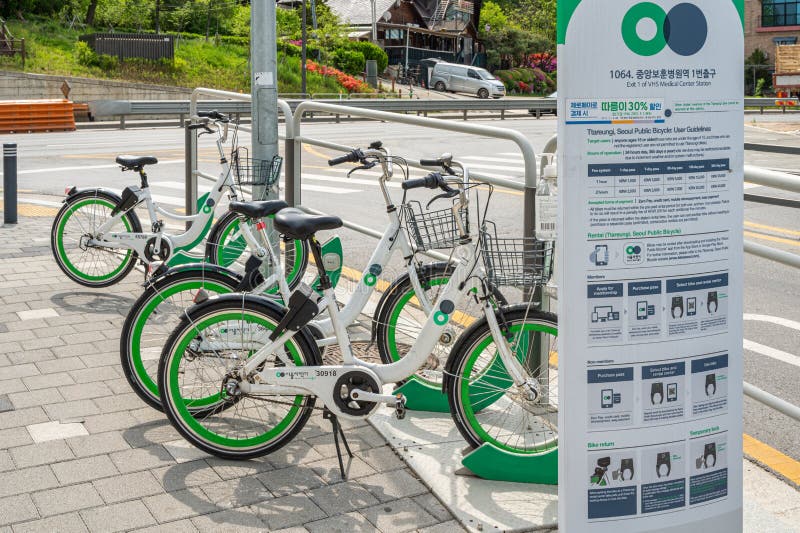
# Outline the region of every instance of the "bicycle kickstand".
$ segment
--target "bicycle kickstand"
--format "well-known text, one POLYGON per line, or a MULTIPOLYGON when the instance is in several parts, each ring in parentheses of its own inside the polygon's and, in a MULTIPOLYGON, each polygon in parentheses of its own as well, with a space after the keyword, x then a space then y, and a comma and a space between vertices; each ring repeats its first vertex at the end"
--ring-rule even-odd
POLYGON ((352 458, 353 454, 350 449, 343 430, 336 415, 335 415, 326 407, 323 411, 323 419, 331 421, 334 439, 341 475, 343 480, 347 480, 347 476, 345 472, 339 440, 339 436, 341 436, 342 441, 349 457, 352 458))

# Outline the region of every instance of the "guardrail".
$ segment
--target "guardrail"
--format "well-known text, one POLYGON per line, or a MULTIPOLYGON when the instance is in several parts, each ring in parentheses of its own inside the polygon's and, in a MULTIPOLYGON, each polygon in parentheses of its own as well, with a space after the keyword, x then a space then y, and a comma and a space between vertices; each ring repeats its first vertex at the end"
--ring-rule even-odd
MULTIPOLYGON (((500 118, 504 120, 506 111, 524 111, 539 117, 544 113, 555 113, 557 103, 555 99, 543 98, 507 98, 496 100, 466 99, 437 100, 387 98, 379 99, 319 100, 325 103, 334 103, 346 108, 369 109, 391 112, 416 113, 426 116, 430 113, 461 111, 463 119, 467 121, 468 113, 479 111, 499 112, 500 118)), ((120 126, 124 129, 126 116, 179 116, 181 124, 190 113, 191 102, 187 100, 96 100, 88 103, 91 117, 120 117, 120 126)), ((242 116, 249 116, 251 111, 250 104, 245 101, 232 101, 227 99, 198 102, 198 109, 205 111, 215 109, 225 113, 242 116)), ((342 115, 347 116, 356 115, 348 109, 340 109, 322 114, 332 115, 338 123, 342 115)), ((284 100, 293 111, 301 104, 309 100, 300 99, 284 100)), ((229 95, 250 96, 225 91, 217 91, 221 94, 229 95)), ((209 96, 214 96, 205 92, 209 96)))
POLYGON ((744 107, 755 107, 759 108, 761 114, 763 114, 765 108, 781 108, 784 114, 786 111, 787 107, 796 107, 800 102, 797 98, 767 98, 745 97, 744 100, 744 107), (783 102, 784 104, 778 104, 778 102, 783 102), (791 105, 785 105, 790 102, 791 102, 791 105))
MULTIPOLYGON (((526 237, 535 235, 534 221, 535 217, 534 205, 537 175, 535 150, 526 137, 516 131, 487 126, 409 116, 383 111, 338 105, 316 101, 305 101, 297 105, 293 111, 288 101, 279 100, 278 105, 286 119, 286 134, 280 137, 285 140, 285 194, 288 203, 312 213, 325 214, 320 211, 302 205, 301 188, 302 144, 307 144, 340 151, 351 151, 352 147, 301 135, 303 115, 310 112, 349 113, 364 118, 504 139, 516 143, 523 155, 525 174, 524 184, 502 178, 471 172, 471 177, 502 187, 524 192, 524 224, 523 233, 526 237)), ((745 165, 745 180, 752 183, 794 192, 800 192, 800 176, 745 165)), ((744 391, 746 395, 800 422, 800 408, 745 382, 744 391)), ((744 245, 745 252, 779 262, 800 269, 800 256, 745 240, 744 245)), ((197 138, 187 130, 187 214, 193 211, 197 194, 196 144, 190 144, 188 138, 197 138), (193 195, 188 192, 190 188, 194 190, 193 195)), ((249 95, 200 88, 195 90, 192 96, 192 114, 204 104, 198 100, 200 94, 232 98, 249 102, 249 95)), ((375 231, 349 221, 344 221, 345 226, 367 236, 378 237, 375 231)), ((542 153, 555 153, 557 149, 557 136, 553 135, 545 145, 542 153)), ((429 253, 434 257, 441 260, 447 258, 441 254, 429 253)), ((416 168, 425 168, 410 160, 409 165, 416 168)), ((556 297, 551 289, 544 294, 548 297, 556 297)))

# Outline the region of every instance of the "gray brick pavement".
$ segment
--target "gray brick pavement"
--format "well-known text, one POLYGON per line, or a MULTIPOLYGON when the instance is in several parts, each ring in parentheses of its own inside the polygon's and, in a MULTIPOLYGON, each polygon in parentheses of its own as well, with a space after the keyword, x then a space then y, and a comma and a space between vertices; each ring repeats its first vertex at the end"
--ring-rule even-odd
POLYGON ((324 531, 397 531, 433 527, 433 531, 462 531, 449 514, 369 424, 345 424, 355 456, 348 464, 349 481, 342 482, 328 422, 316 413, 294 442, 266 457, 246 462, 229 461, 200 454, 181 457, 171 443, 182 439, 160 413, 144 405, 130 390, 119 366, 118 334, 128 308, 140 292, 141 273, 135 272, 118 286, 102 290, 85 289, 67 280, 57 268, 46 245, 22 252, 16 243, 32 234, 48 235, 51 218, 22 218, 16 227, 0 227, 0 395, 6 394, 15 410, 0 413, 0 533, 50 531, 146 531, 151 532, 262 531, 301 533, 324 531), (89 435, 34 443, 26 427, 47 422, 81 424, 89 435))

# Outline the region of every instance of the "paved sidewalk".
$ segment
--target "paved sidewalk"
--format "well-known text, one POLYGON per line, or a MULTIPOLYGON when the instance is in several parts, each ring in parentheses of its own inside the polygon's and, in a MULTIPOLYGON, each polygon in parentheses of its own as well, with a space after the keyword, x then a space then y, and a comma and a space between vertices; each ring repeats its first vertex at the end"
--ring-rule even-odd
POLYGON ((130 389, 119 366, 119 331, 129 307, 139 293, 142 274, 136 270, 122 283, 107 289, 86 289, 67 280, 52 259, 48 241, 54 208, 46 206, 20 206, 20 224, 0 228, 0 477, 0 533, 30 531, 248 531, 328 532, 333 531, 464 531, 372 427, 365 423, 347 434, 356 457, 349 464, 350 481, 341 481, 329 424, 316 414, 292 444, 267 457, 246 462, 225 461, 205 455, 186 444, 160 413, 144 405, 130 389))

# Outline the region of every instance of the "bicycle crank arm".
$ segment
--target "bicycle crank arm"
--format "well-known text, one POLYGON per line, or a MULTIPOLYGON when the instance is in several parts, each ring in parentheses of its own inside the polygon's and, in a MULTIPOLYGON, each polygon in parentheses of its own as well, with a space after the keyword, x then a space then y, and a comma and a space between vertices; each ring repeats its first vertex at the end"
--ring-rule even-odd
POLYGON ((366 401, 376 403, 382 403, 394 406, 398 400, 398 396, 404 401, 405 400, 402 394, 398 395, 391 395, 373 393, 357 389, 352 390, 350 395, 351 399, 359 401, 366 401))

